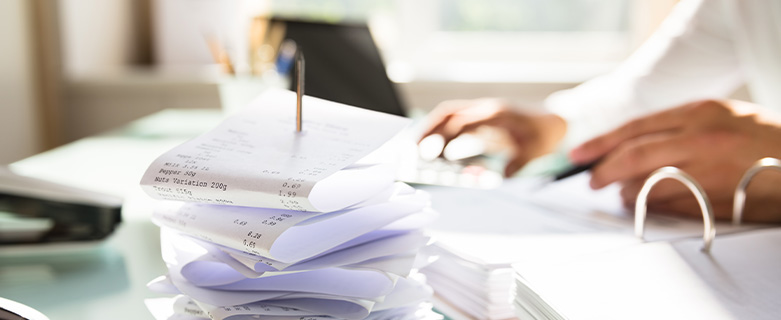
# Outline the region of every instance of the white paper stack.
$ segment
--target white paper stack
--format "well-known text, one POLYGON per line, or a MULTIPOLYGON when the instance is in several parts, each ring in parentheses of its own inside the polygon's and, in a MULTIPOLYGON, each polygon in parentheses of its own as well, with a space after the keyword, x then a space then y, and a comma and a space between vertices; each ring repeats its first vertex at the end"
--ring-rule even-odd
MULTIPOLYGON (((435 307, 454 320, 467 319, 517 319, 512 303, 514 283, 512 265, 551 263, 631 246, 641 242, 633 233, 633 217, 623 211, 617 185, 595 192, 588 187, 589 177, 583 175, 541 188, 538 180, 508 180, 501 188, 494 190, 470 190, 454 188, 429 187, 425 189, 433 196, 435 209, 448 218, 438 220, 428 229, 436 242, 426 249, 441 257, 422 271, 435 291, 435 307)), ((648 217, 646 239, 658 241, 702 236, 702 221, 679 219, 653 215, 648 217)), ((719 225, 719 231, 723 233, 735 228, 728 225, 719 225)))
POLYGON ((437 298, 434 305, 452 319, 516 319, 516 311, 512 304, 515 289, 513 264, 548 262, 565 260, 571 257, 618 248, 640 242, 632 237, 604 234, 557 234, 535 235, 507 234, 473 234, 457 232, 433 231, 431 233, 437 241, 434 245, 427 247, 426 251, 439 257, 436 261, 425 267, 422 271, 426 276, 428 282, 435 290, 437 298))
POLYGON ((432 251, 438 253, 438 259, 424 270, 429 284, 436 289, 438 300, 435 305, 453 319, 509 319, 514 317, 515 313, 512 307, 508 302, 512 292, 512 269, 508 265, 489 265, 471 257, 465 257, 448 250, 444 250, 440 247, 435 247, 432 251))
POLYGON ((440 319, 428 302, 432 293, 423 276, 414 271, 427 260, 417 253, 430 241, 420 230, 438 216, 430 207, 428 194, 394 181, 392 170, 381 165, 355 164, 363 157, 389 139, 406 124, 405 119, 355 108, 309 97, 304 98, 304 132, 295 132, 294 109, 295 94, 272 90, 210 132, 173 149, 153 162, 142 180, 142 186, 148 194, 160 200, 152 218, 161 228, 162 255, 170 271, 149 284, 151 290, 177 296, 146 301, 151 312, 159 319, 440 319))

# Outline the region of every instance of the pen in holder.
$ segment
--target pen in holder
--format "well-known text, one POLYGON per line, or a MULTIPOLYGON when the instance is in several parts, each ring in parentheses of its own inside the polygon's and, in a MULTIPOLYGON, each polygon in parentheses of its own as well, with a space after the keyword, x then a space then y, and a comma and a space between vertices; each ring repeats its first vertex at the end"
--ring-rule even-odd
POLYGON ((757 162, 745 172, 738 185, 735 191, 733 206, 733 216, 732 221, 733 225, 738 225, 741 223, 746 197, 746 188, 754 176, 759 172, 765 169, 771 168, 772 169, 781 170, 781 161, 775 158, 766 157, 757 161, 757 162))
POLYGON ((646 180, 638 195, 635 210, 635 233, 637 237, 643 238, 644 230, 644 225, 647 209, 647 198, 653 186, 660 181, 666 179, 673 179, 681 182, 694 194, 700 206, 703 215, 704 227, 704 232, 703 237, 704 243, 702 251, 709 252, 715 235, 715 217, 709 200, 705 192, 702 188, 691 176, 677 168, 668 166, 658 169, 651 174, 646 180))

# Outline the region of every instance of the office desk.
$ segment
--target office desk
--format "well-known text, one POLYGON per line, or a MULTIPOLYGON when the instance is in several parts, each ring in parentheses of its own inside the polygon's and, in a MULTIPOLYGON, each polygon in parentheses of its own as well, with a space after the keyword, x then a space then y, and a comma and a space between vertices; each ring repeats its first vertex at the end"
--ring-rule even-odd
MULTIPOLYGON (((109 239, 100 243, 90 244, 14 247, 0 247, 0 296, 31 306, 53 319, 152 319, 143 304, 144 299, 159 296, 146 288, 146 283, 167 271, 160 255, 159 229, 150 222, 151 211, 148 199, 138 185, 140 178, 150 162, 170 148, 216 125, 222 118, 219 110, 167 110, 98 136, 87 138, 15 163, 11 167, 20 173, 94 191, 109 193, 127 199, 123 211, 123 222, 109 239)), ((574 193, 566 193, 571 200, 561 204, 559 191, 545 196, 544 192, 525 196, 526 202, 522 201, 523 193, 510 188, 488 191, 426 187, 434 198, 433 207, 443 214, 432 229, 454 233, 490 234, 496 236, 548 234, 584 234, 595 230, 611 234, 632 235, 632 220, 629 215, 609 215, 613 208, 584 211, 580 203, 607 204, 588 192, 577 200, 574 193), (530 198, 552 198, 557 206, 548 208, 539 204, 533 204, 530 198), (480 220, 475 218, 474 213, 479 213, 480 220)), ((647 234, 647 238, 677 236, 686 233, 695 236, 702 231, 699 221, 678 222, 663 218, 647 234)), ((728 233, 731 229, 719 226, 720 233, 728 233)), ((514 247, 516 253, 529 253, 514 247)))
POLYGON ((138 186, 141 176, 150 162, 160 154, 174 146, 216 125, 221 119, 220 110, 166 110, 101 135, 83 139, 15 163, 10 167, 19 173, 134 200, 122 210, 123 221, 107 240, 97 243, 59 244, 42 246, 0 247, 0 296, 25 304, 40 311, 52 320, 127 319, 153 319, 144 306, 143 299, 158 296, 146 289, 146 283, 167 271, 160 254, 159 228, 150 221, 151 212, 145 205, 147 199, 138 186))

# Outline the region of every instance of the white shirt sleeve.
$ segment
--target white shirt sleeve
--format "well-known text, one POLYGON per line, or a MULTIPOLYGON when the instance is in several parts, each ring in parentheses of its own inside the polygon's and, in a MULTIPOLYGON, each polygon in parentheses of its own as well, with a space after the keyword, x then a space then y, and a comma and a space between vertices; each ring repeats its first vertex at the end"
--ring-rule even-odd
POLYGON ((563 146, 569 149, 597 134, 610 130, 633 118, 665 108, 673 107, 699 99, 727 97, 744 81, 731 35, 730 23, 723 11, 722 3, 717 0, 683 0, 676 7, 651 38, 614 71, 609 74, 590 80, 575 88, 555 93, 546 100, 547 109, 567 119, 568 131, 563 146))

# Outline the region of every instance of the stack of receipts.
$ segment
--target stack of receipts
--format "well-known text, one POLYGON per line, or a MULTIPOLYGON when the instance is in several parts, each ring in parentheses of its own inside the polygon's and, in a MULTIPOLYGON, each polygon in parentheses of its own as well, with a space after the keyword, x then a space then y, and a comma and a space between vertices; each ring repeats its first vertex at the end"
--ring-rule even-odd
POLYGON ((211 131, 165 153, 151 164, 141 181, 142 188, 151 196, 160 200, 153 214, 153 221, 161 227, 162 254, 169 272, 149 283, 150 290, 176 296, 146 300, 147 306, 157 319, 438 319, 429 302, 432 290, 415 270, 428 260, 417 253, 430 239, 419 230, 433 221, 438 214, 429 207, 429 195, 394 180, 393 170, 382 165, 363 164, 358 161, 389 139, 408 123, 405 119, 304 96, 303 132, 295 132, 295 94, 285 91, 269 91, 211 131))

